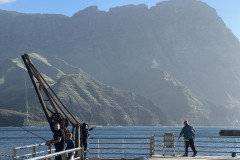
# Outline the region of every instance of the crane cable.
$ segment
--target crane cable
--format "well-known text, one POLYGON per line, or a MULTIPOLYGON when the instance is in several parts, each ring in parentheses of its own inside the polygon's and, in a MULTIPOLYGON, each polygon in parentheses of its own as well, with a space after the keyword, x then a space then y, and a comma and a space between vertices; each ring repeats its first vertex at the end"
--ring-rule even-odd
POLYGON ((26 67, 24 68, 25 72, 25 90, 26 92, 25 97, 26 105, 26 109, 27 121, 29 121, 29 117, 28 108, 28 98, 27 85, 27 80, 26 76, 27 78, 26 74, 27 76, 27 71, 26 67))

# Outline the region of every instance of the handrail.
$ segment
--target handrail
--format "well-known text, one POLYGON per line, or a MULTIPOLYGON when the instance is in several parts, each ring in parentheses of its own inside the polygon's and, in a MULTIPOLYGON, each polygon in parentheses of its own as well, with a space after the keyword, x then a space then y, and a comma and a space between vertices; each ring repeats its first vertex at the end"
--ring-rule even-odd
POLYGON ((97 158, 124 158, 133 158, 146 157, 150 157, 150 137, 121 137, 123 138, 115 137, 103 137, 105 138, 99 137, 90 137, 88 143, 89 141, 89 146, 88 151, 90 151, 88 155, 88 157, 97 158))
POLYGON ((13 148, 13 159, 16 160, 19 158, 29 158, 29 156, 31 157, 35 157, 40 154, 48 152, 49 153, 50 153, 54 150, 56 150, 51 148, 53 147, 49 146, 48 146, 44 143, 40 143, 42 144, 36 144, 25 146, 17 147, 13 148), (32 152, 30 153, 26 153, 26 150, 25 153, 26 154, 20 155, 19 154, 19 150, 23 150, 30 149, 28 148, 32 148, 32 152), (48 149, 37 151, 37 147, 41 147, 39 146, 44 146, 48 147, 48 149))
MULTIPOLYGON (((222 155, 226 154, 230 156, 233 152, 236 153, 240 153, 240 136, 196 136, 194 143, 195 143, 195 147, 199 153, 210 156, 213 155, 218 154, 222 155)), ((155 146, 154 150, 155 150, 157 154, 161 154, 162 151, 163 137, 162 135, 155 135, 154 138, 155 136, 154 146, 155 146)), ((178 142, 176 145, 176 148, 178 148, 178 153, 184 153, 184 141, 181 139, 180 141, 176 140, 178 139, 178 135, 173 138, 175 139, 175 143, 178 142)), ((191 149, 188 150, 191 152, 191 149)))
POLYGON ((43 146, 47 144, 43 143, 40 143, 42 144, 36 144, 25 146, 15 147, 15 149, 20 150, 18 149, 22 149, 31 148, 37 146, 43 146))
MULTIPOLYGON (((215 138, 240 138, 240 136, 198 136, 196 137, 205 138, 210 138, 208 137, 215 138)), ((153 135, 156 137, 163 137, 163 135, 153 135)), ((174 136, 177 137, 179 136, 174 136)))
MULTIPOLYGON (((60 156, 64 156, 68 153, 75 152, 76 151, 80 151, 81 150, 80 146, 79 148, 76 148, 63 151, 50 154, 42 156, 31 158, 26 160, 38 160, 50 158, 54 157, 62 155, 60 156)), ((81 158, 81 154, 80 156, 73 158, 76 159, 80 159, 81 158)))
POLYGON ((120 138, 110 137, 103 137, 105 138, 99 137, 92 137, 88 139, 149 139, 149 137, 124 137, 120 138))
MULTIPOLYGON (((149 138, 137 137, 131 138, 127 137, 121 138, 115 138, 111 137, 103 138, 99 137, 90 138, 90 140, 96 140, 89 142, 89 143, 91 147, 89 149, 92 154, 100 155, 105 154, 112 154, 119 155, 122 153, 112 150, 123 150, 125 151, 124 155, 129 155, 132 153, 126 153, 126 151, 135 149, 134 150, 134 151, 138 150, 142 150, 143 153, 148 156, 149 154, 149 146, 144 148, 141 148, 138 146, 143 145, 151 145, 152 147, 150 150, 150 157, 154 154, 160 154, 162 153, 163 141, 163 135, 153 135, 154 139, 153 142, 147 141, 149 142, 141 142, 137 141, 128 142, 124 141, 124 143, 118 141, 122 139, 127 140, 136 140, 145 139, 149 140, 149 138), (120 144, 129 145, 136 145, 133 147, 119 147, 121 146, 116 147, 116 145, 122 145, 120 144), (115 145, 115 147, 106 147, 106 145, 111 145, 109 146, 115 145), (103 151, 101 153, 101 149, 102 150, 106 151, 103 154, 103 151), (93 150, 98 152, 94 152, 90 150, 93 150), (97 147, 92 147, 92 146, 96 146, 97 147), (109 142, 107 141, 105 140, 109 140, 109 142)), ((240 136, 234 137, 228 136, 224 137, 220 136, 197 136, 195 140, 195 146, 198 150, 199 153, 207 155, 210 153, 215 154, 213 153, 222 154, 228 154, 233 152, 238 153, 240 153, 240 146, 237 144, 240 144, 240 136)), ((180 148, 182 149, 178 149, 180 154, 184 152, 184 141, 182 140, 180 141, 176 140, 179 136, 175 136, 174 138, 176 142, 174 143, 179 142, 176 146, 176 148, 180 148)), ((189 151, 191 152, 190 148, 189 151)))
MULTIPOLYGON (((106 159, 111 158, 139 158, 139 156, 147 157, 151 157, 153 155, 162 154, 163 148, 163 140, 164 140, 162 135, 154 135, 150 137, 125 137, 121 138, 117 137, 116 138, 112 137, 103 138, 99 137, 88 138, 89 147, 87 151, 87 157, 92 158, 102 158, 106 159)), ((210 155, 218 154, 222 155, 226 154, 230 156, 230 154, 234 152, 236 153, 240 153, 240 137, 204 136, 196 136, 195 141, 195 146, 198 152, 203 155, 210 155)), ((43 146, 46 144, 34 144, 36 145, 31 145, 23 147, 18 147, 14 148, 14 157, 15 159, 26 156, 31 156, 31 159, 34 160, 37 158, 41 157, 48 158, 48 154, 43 156, 39 153, 51 152, 51 149, 43 151, 37 151, 35 147, 43 146), (27 148, 35 148, 33 153, 28 153, 24 155, 18 156, 17 155, 18 150, 21 150, 27 148), (33 157, 38 155, 39 157, 33 157)), ((178 136, 174 137, 175 142, 175 146, 178 150, 178 153, 184 153, 184 141, 182 140, 178 141, 178 136)), ((65 154, 70 152, 73 150, 69 150, 61 152, 49 154, 50 158, 51 157, 65 153, 65 154)), ((73 151, 80 149, 75 148, 73 151)), ((188 150, 191 151, 191 149, 188 150)))

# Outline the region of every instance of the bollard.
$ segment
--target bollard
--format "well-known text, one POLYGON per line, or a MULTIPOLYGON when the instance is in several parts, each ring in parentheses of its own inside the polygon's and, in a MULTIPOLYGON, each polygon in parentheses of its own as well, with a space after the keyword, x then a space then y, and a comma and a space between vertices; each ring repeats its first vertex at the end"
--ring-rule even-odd
POLYGON ((150 157, 152 157, 153 156, 155 151, 154 146, 154 136, 153 134, 150 138, 150 157))
POLYGON ((236 152, 232 152, 232 157, 236 157, 236 152))
POLYGON ((17 150, 18 149, 14 148, 14 158, 12 159, 17 160, 17 150))

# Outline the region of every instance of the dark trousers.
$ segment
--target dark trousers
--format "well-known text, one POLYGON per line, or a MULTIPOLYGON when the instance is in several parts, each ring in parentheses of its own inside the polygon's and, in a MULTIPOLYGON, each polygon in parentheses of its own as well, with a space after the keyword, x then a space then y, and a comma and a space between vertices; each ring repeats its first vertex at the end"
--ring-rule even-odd
POLYGON ((83 139, 84 155, 84 158, 86 158, 87 152, 87 146, 88 142, 86 138, 83 139))
POLYGON ((189 144, 191 148, 195 155, 197 152, 195 148, 193 139, 189 139, 188 141, 185 141, 185 155, 188 155, 188 150, 189 144))
MULTIPOLYGON (((60 155, 58 156, 57 157, 56 155, 55 160, 62 160, 62 156, 60 155)), ((65 151, 64 150, 64 149, 56 149, 55 152, 65 151)))
POLYGON ((57 156, 56 155, 55 160, 62 160, 62 157, 61 156, 57 156))

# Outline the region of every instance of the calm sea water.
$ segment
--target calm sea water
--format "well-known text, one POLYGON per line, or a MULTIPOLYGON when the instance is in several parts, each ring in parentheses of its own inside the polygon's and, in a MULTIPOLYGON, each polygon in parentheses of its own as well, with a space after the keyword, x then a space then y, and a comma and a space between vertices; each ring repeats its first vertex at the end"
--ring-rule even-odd
MULTIPOLYGON (((167 126, 163 127, 158 126, 138 127, 140 126, 117 127, 112 127, 106 126, 108 127, 98 127, 90 132, 90 138, 96 138, 101 137, 99 138, 112 137, 120 138, 129 137, 149 137, 152 135, 162 135, 166 132, 171 132, 175 135, 179 135, 179 133, 182 127, 171 127, 167 126)), ((34 144, 44 143, 44 141, 38 137, 26 131, 19 127, 0 127, 0 154, 8 154, 12 155, 14 147, 24 146, 34 144)), ((236 129, 238 128, 222 127, 195 127, 196 131, 196 136, 219 136, 219 131, 222 129, 236 129)), ((48 140, 52 138, 52 133, 47 125, 42 127, 25 127, 26 129, 43 138, 44 139, 48 140)), ((8 159, 5 157, 1 157, 0 155, 0 160, 8 159)))

